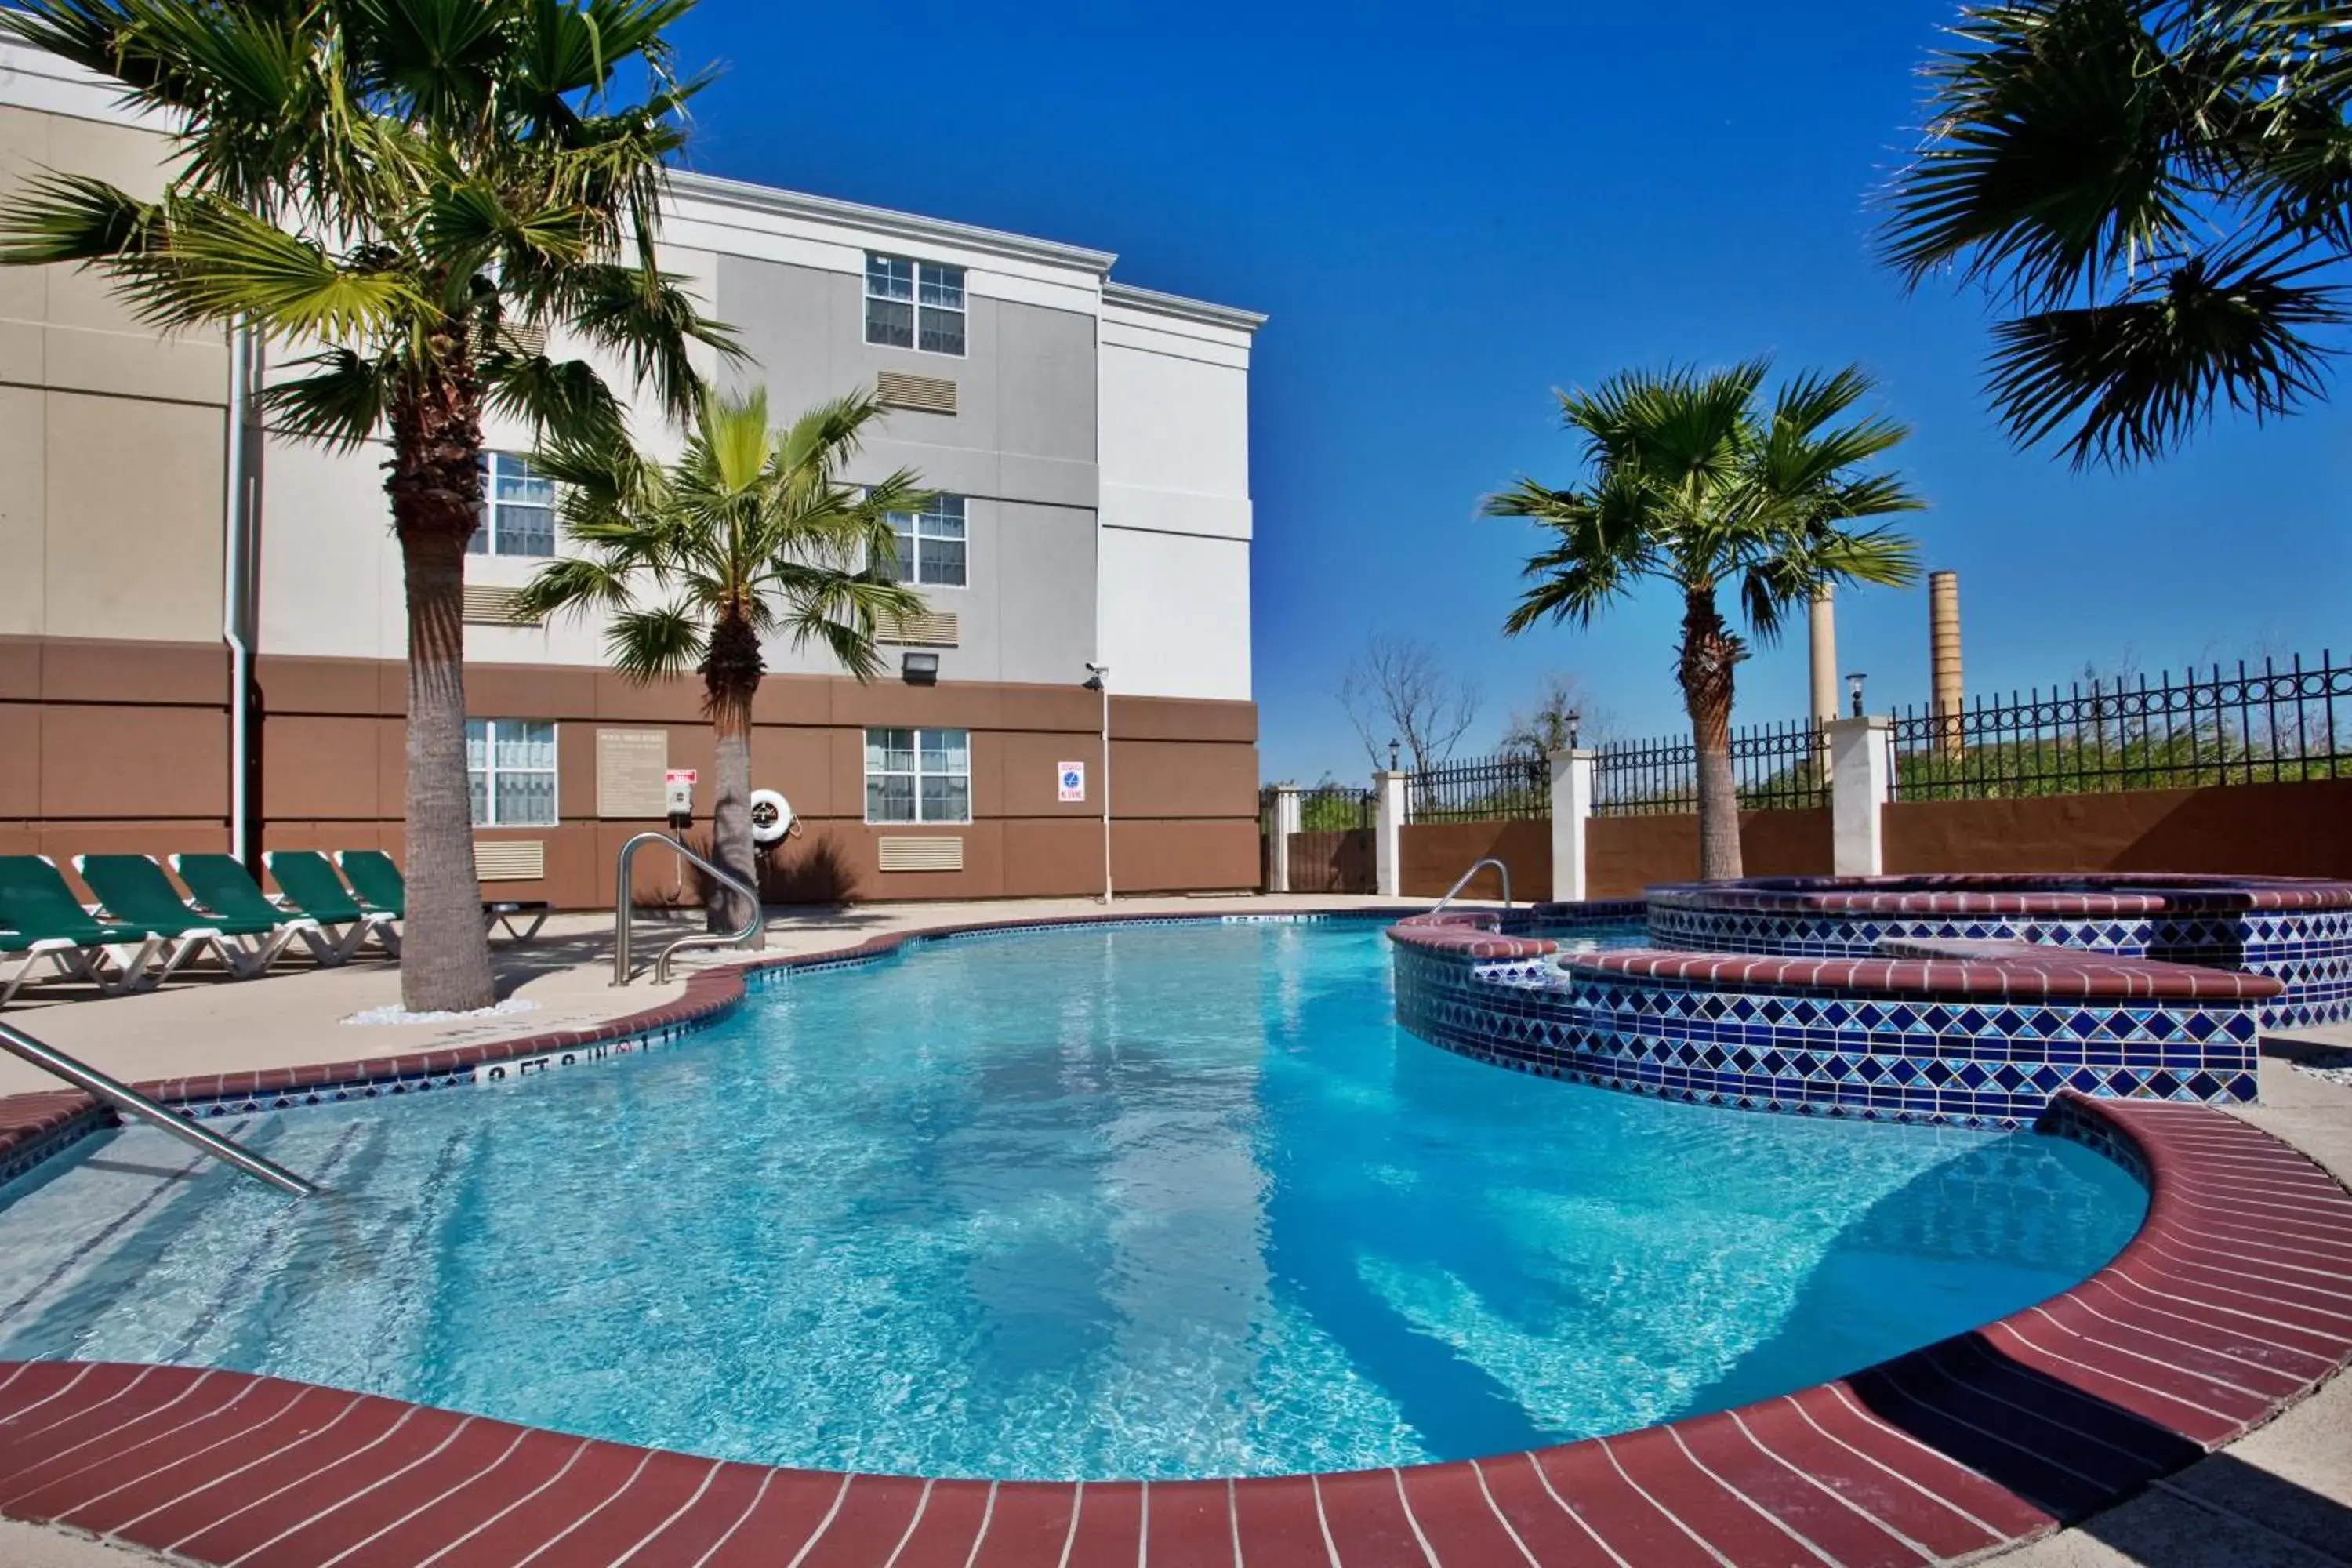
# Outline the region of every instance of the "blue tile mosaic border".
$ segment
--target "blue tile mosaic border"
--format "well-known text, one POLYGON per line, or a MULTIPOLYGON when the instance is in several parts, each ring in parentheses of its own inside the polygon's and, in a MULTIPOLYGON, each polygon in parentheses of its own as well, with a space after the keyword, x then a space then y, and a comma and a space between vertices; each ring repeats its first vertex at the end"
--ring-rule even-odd
POLYGON ((2228 998, 2155 1003, 2147 999, 2012 1005, 1964 995, 1852 999, 1791 986, 1614 975, 1605 980, 1565 973, 1546 959, 1490 962, 1400 942, 1392 947, 1399 1022, 1419 1037, 1477 1059, 1591 1084, 1743 1109, 2011 1129, 2031 1126, 2063 1088, 2095 1096, 2248 1102, 2254 1099, 2257 1022, 2253 1004, 2228 998))

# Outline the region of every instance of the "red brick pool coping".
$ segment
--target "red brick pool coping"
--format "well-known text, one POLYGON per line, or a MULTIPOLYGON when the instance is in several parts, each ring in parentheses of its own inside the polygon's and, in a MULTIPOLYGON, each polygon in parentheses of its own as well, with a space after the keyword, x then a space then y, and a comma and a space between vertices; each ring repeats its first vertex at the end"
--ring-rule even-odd
MULTIPOLYGON (((2305 1156, 2241 1121, 2202 1106, 2068 1096, 2053 1113, 2146 1169, 2151 1197, 2144 1226, 2116 1260, 2074 1289, 2005 1319, 1824 1386, 1663 1426, 1476 1462, 1265 1479, 1069 1484, 938 1480, 769 1468, 607 1443, 277 1379, 190 1368, 74 1363, 0 1363, 0 1514, 80 1530, 202 1563, 247 1566, 579 1564, 727 1565, 1282 1565, 1916 1563, 1974 1555, 2083 1518, 2260 1425, 2352 1360, 2352 1196, 2305 1156)), ((506 1057, 606 1038, 729 1005, 741 977, 709 972, 678 1002, 598 1030, 465 1048, 506 1057)), ((898 935, 784 963, 833 962, 897 946, 898 935)), ((48 1136, 82 1111, 51 1107, 48 1136)))

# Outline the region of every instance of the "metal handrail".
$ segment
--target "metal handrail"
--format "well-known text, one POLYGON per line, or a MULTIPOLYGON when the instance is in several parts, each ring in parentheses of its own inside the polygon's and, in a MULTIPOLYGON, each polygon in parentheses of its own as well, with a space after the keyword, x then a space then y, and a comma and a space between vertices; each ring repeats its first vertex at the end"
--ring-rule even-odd
POLYGON ((633 837, 621 847, 617 856, 614 987, 622 987, 631 984, 633 962, 632 923, 634 913, 631 874, 635 849, 649 841, 668 845, 682 858, 742 895, 751 908, 748 922, 734 934, 698 933, 673 940, 657 952, 653 971, 656 984, 667 983, 671 957, 684 948, 740 945, 760 931, 764 921, 764 911, 758 890, 666 834, 649 829, 633 837))
POLYGON ((1513 906, 1508 867, 1496 858, 1483 858, 1473 864, 1428 912, 1433 915, 1442 911, 1475 877, 1483 868, 1493 867, 1498 871, 1503 889, 1503 907, 1507 911, 1513 906))
POLYGON ((235 1142, 178 1115, 138 1091, 10 1026, 0 1023, 0 1047, 63 1079, 115 1107, 291 1195, 304 1197, 319 1195, 320 1188, 235 1142))

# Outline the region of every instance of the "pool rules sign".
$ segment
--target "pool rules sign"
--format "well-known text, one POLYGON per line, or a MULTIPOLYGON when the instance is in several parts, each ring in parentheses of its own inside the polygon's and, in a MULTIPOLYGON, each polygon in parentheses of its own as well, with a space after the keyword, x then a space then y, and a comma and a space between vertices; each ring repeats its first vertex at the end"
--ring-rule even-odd
POLYGON ((1086 774, 1084 763, 1077 761, 1062 761, 1057 765, 1058 799, 1062 804, 1083 803, 1086 799, 1086 774))

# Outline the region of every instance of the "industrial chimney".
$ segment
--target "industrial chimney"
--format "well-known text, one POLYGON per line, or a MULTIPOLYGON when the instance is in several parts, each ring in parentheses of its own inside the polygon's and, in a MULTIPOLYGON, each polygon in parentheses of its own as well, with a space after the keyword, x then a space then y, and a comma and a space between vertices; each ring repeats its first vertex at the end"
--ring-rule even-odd
POLYGON ((1932 710, 1937 721, 1934 731, 1936 748, 1940 755, 1954 755, 1960 750, 1963 679, 1957 573, 1939 570, 1929 574, 1932 710))
POLYGON ((1815 587, 1810 607, 1811 715, 1816 724, 1824 724, 1839 717, 1837 699, 1838 672, 1835 647, 1833 585, 1826 582, 1815 587))

